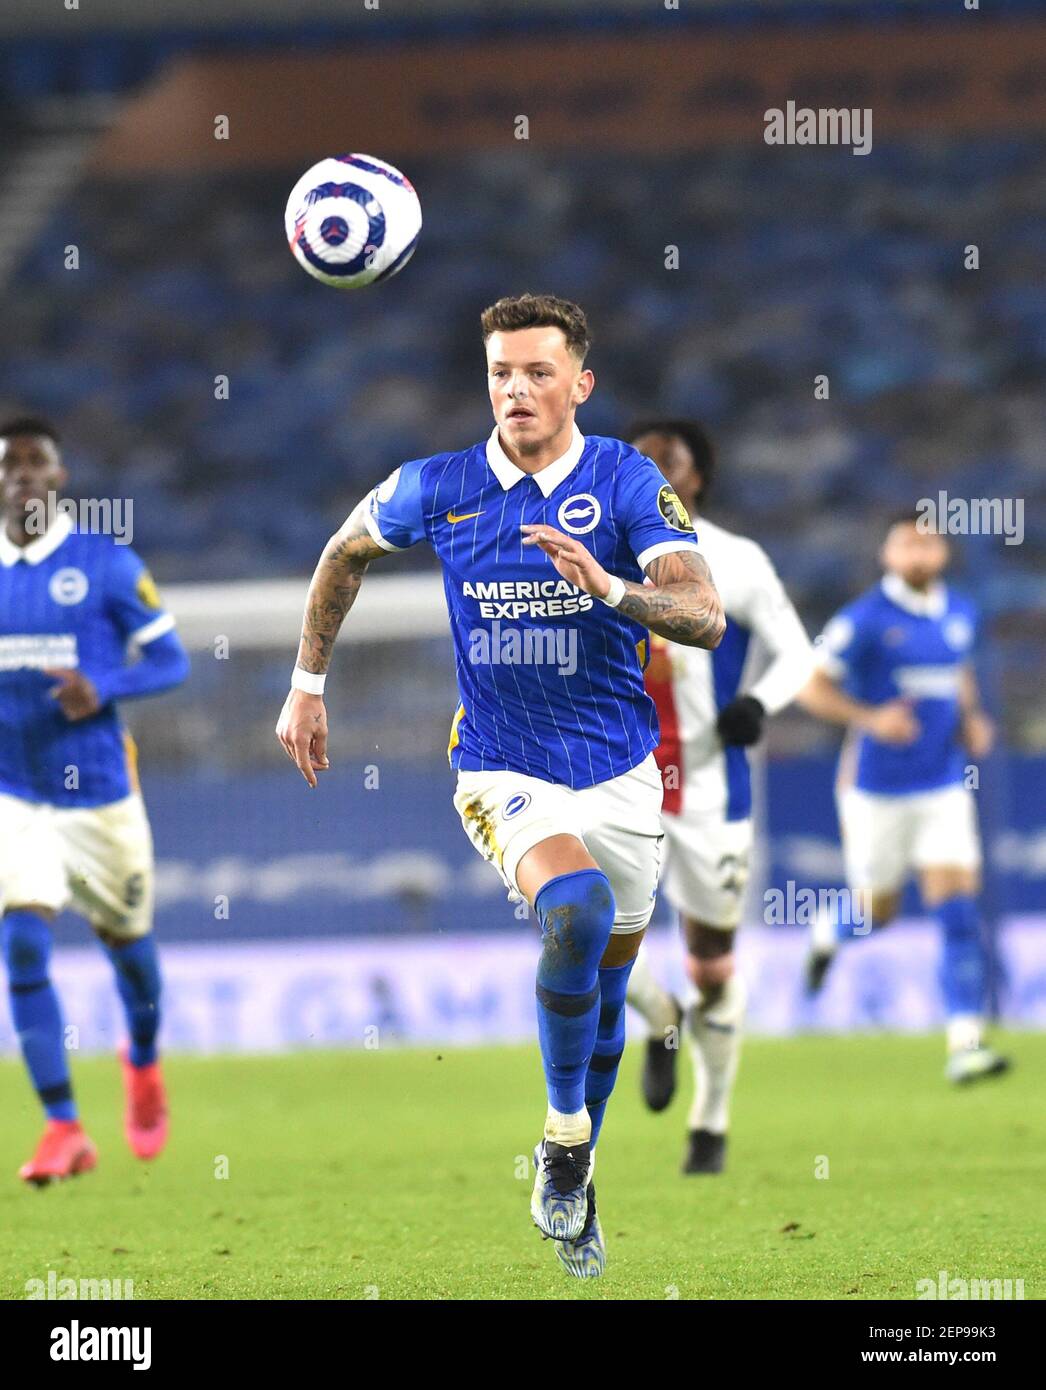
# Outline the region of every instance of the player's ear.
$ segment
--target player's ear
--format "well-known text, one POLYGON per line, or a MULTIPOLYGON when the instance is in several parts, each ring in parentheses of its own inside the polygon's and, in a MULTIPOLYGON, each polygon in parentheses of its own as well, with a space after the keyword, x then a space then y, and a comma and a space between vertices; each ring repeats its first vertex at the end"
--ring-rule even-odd
POLYGON ((591 369, 585 369, 580 374, 575 385, 574 394, 574 403, 580 405, 588 399, 594 389, 595 383, 595 376, 591 369))

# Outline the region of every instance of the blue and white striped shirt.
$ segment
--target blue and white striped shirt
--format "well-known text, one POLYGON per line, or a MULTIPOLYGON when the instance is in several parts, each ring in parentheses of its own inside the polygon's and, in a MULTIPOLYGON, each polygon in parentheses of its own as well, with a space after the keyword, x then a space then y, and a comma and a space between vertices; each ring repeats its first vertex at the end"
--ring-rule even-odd
POLYGON ((963 673, 971 659, 977 631, 977 613, 971 601, 940 582, 925 593, 914 591, 897 574, 887 574, 879 585, 858 597, 829 622, 819 640, 821 667, 853 697, 874 706, 899 698, 908 700, 919 727, 918 737, 910 744, 891 746, 863 733, 857 737, 854 785, 863 791, 904 796, 963 782, 966 759, 960 740, 962 717, 961 696, 963 673))
POLYGON ((115 702, 106 694, 114 673, 124 669, 128 642, 149 645, 172 631, 175 620, 163 610, 155 586, 139 556, 107 535, 76 532, 65 514, 58 516, 42 536, 18 548, 0 531, 0 793, 66 807, 105 805, 128 796, 134 784, 126 740, 115 702), (47 670, 79 669, 95 683, 103 706, 94 716, 70 723, 50 694, 56 683, 47 670))
POLYGON ((387 551, 400 550, 427 539, 441 560, 455 654, 460 703, 451 733, 451 766, 465 770, 512 770, 578 789, 613 779, 641 763, 658 743, 657 718, 641 676, 647 660, 647 630, 562 578, 538 546, 523 546, 522 524, 544 523, 580 538, 610 574, 642 583, 645 566, 662 553, 696 548, 696 536, 683 508, 654 463, 620 440, 583 436, 576 430, 564 457, 532 476, 519 469, 502 451, 496 429, 489 440, 462 451, 404 463, 368 496, 365 513, 371 537, 387 551))

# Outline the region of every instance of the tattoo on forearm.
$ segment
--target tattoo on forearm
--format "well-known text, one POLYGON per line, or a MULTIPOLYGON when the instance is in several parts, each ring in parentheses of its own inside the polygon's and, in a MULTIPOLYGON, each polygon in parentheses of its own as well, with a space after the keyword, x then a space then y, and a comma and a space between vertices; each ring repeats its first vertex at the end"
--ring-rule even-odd
POLYGON ((659 635, 681 644, 713 649, 719 644, 725 630, 725 621, 721 603, 706 561, 698 552, 680 551, 657 557, 646 570, 655 588, 626 582, 626 593, 618 607, 619 611, 659 635))
POLYGON ((342 528, 327 544, 315 570, 307 596, 297 663, 302 670, 315 674, 324 674, 328 670, 335 641, 344 618, 354 602, 370 560, 386 553, 370 538, 358 508, 342 528))

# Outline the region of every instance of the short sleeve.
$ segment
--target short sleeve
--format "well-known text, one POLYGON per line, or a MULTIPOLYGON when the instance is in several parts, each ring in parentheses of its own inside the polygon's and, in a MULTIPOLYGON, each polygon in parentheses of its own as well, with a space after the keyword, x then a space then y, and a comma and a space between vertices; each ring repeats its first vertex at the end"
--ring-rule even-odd
POLYGON ((615 510, 629 545, 641 569, 660 555, 676 551, 697 549, 697 536, 685 507, 652 460, 636 453, 632 464, 618 483, 615 510))
POLYGON ((166 611, 154 580, 140 557, 127 546, 114 545, 107 571, 106 586, 106 608, 119 630, 126 639, 143 646, 175 628, 174 617, 166 611))
POLYGON ((364 518, 367 529, 373 540, 385 550, 394 551, 406 549, 426 538, 422 500, 422 469, 424 460, 414 460, 398 467, 364 499, 364 518))
POLYGON ((818 666, 833 680, 841 680, 853 673, 868 645, 869 627, 857 605, 850 605, 831 618, 815 642, 818 666))

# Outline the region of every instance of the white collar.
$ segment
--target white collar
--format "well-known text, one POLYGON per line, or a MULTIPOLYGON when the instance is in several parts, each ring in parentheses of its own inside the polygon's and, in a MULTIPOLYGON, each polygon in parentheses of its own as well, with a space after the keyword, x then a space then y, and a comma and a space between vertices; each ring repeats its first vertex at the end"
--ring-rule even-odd
POLYGON ((9 568, 22 559, 28 564, 34 566, 49 558, 63 543, 72 532, 73 528, 70 517, 64 511, 58 513, 45 533, 21 547, 11 542, 6 533, 6 529, 0 526, 0 562, 5 568, 9 568))
POLYGON ((899 574, 889 573, 882 578, 881 587, 886 596, 904 610, 916 616, 939 618, 943 616, 947 607, 947 591, 945 585, 938 581, 925 592, 917 591, 907 584, 899 574))
POLYGON ((553 491, 577 466, 585 445, 585 439, 575 423, 570 445, 566 453, 536 473, 528 474, 509 459, 501 446, 497 426, 493 431, 486 444, 486 455, 489 466, 505 492, 528 476, 533 477, 545 497, 549 497, 553 491))

